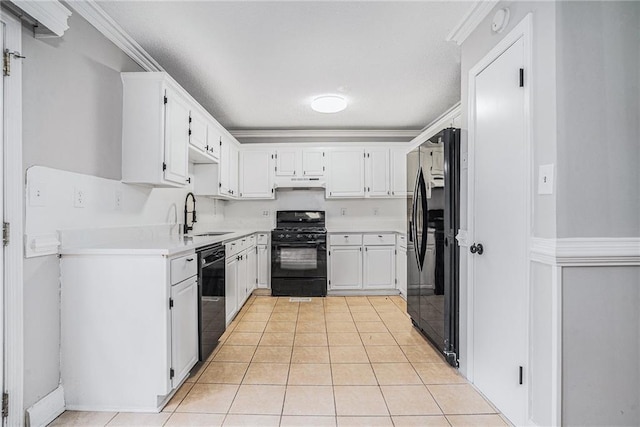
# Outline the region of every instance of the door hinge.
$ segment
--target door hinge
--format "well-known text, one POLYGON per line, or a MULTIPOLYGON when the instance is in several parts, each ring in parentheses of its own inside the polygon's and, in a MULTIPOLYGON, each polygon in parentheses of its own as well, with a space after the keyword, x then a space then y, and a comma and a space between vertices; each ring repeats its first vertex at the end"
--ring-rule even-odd
POLYGON ((519 87, 524 87, 524 70, 525 69, 521 68, 519 70, 519 87))
POLYGON ((3 55, 3 75, 6 76, 10 76, 11 70, 11 58, 12 56, 18 59, 22 59, 27 57, 21 55, 19 52, 15 51, 11 51, 7 49, 5 49, 3 55))
POLYGON ((173 379, 175 375, 174 369, 172 368, 170 368, 169 377, 171 379, 173 379))
POLYGON ((170 309, 173 308, 174 304, 174 301, 171 297, 169 300, 169 307, 170 309))
POLYGON ((164 104, 167 104, 168 103, 168 99, 167 96, 164 96, 164 104))
POLYGON ((523 366, 519 366, 519 384, 522 385, 523 383, 523 366))
POLYGON ((162 165, 162 169, 164 172, 167 168, 167 166, 165 162, 163 162, 162 165))
POLYGON ((10 223, 4 221, 3 226, 2 235, 3 241, 3 245, 6 246, 9 244, 10 240, 10 223))
POLYGON ((8 416, 8 406, 9 396, 6 392, 2 394, 2 402, 1 417, 3 418, 7 418, 8 416))

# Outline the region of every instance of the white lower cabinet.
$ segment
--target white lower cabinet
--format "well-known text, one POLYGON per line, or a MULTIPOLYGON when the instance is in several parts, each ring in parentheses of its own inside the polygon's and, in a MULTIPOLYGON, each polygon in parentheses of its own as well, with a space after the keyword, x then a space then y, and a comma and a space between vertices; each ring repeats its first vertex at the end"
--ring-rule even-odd
POLYGON ((257 287, 266 289, 270 288, 270 251, 268 245, 258 245, 257 248, 258 264, 257 268, 258 272, 258 276, 257 287))
POLYGON ((362 246, 331 246, 329 253, 330 267, 329 290, 353 290, 362 288, 362 246))
POLYGON ((396 273, 396 239, 394 233, 376 234, 367 234, 352 233, 348 234, 333 234, 329 236, 329 290, 335 291, 346 290, 389 290, 396 289, 397 278, 396 273))
POLYGON ((225 268, 225 295, 226 317, 226 324, 228 325, 233 319, 238 309, 238 268, 239 258, 235 256, 227 257, 225 268))
POLYGON ((170 301, 171 315, 171 353, 172 367, 170 373, 173 388, 177 387, 188 375, 191 369, 198 360, 198 309, 197 311, 198 296, 197 277, 193 277, 171 287, 171 297, 170 301))
POLYGON ((397 253, 396 258, 396 269, 397 287, 401 295, 406 299, 407 297, 407 252, 406 247, 402 247, 401 245, 398 245, 397 253))
POLYGON ((256 235, 250 235, 225 244, 226 253, 225 276, 225 289, 226 321, 227 325, 231 322, 256 287, 258 280, 258 258, 257 254, 256 235))
POLYGON ((155 254, 122 254, 92 255, 65 253, 60 259, 61 303, 61 382, 64 386, 66 408, 70 410, 152 412, 159 411, 196 362, 198 357, 197 336, 197 264, 194 253, 172 258, 155 254))
POLYGON ((391 289, 396 287, 395 284, 396 279, 395 274, 395 246, 383 245, 385 246, 365 246, 364 259, 364 278, 363 289, 391 289))

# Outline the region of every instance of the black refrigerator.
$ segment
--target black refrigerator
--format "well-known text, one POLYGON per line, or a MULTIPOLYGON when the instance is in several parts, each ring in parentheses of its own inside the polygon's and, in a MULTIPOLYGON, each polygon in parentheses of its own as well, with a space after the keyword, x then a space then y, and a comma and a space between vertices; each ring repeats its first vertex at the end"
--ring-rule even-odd
POLYGON ((460 129, 446 128, 407 155, 408 190, 414 189, 407 199, 408 236, 407 255, 407 310, 414 325, 437 347, 452 366, 458 366, 459 286, 459 248, 455 237, 459 227, 460 157, 460 129))

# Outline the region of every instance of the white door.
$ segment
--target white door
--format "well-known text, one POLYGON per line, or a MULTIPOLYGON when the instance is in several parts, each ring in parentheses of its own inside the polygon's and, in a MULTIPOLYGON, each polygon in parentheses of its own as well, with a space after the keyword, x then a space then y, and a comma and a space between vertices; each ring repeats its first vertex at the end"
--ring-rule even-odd
POLYGON ((298 150, 294 149, 279 149, 276 153, 276 165, 275 172, 276 176, 296 176, 298 150))
POLYGON ((333 246, 330 250, 330 289, 334 290, 339 289, 358 289, 362 288, 362 246, 333 246))
POLYGON ((270 264, 269 253, 269 247, 266 245, 259 245, 258 248, 258 288, 269 288, 269 268, 270 264))
POLYGON ((329 171, 327 179, 326 198, 344 197, 364 197, 365 192, 364 179, 364 149, 352 148, 350 149, 333 149, 328 152, 328 161, 329 171))
MULTIPOLYGON (((0 245, 0 250, 0 340, 0 395, 7 390, 5 387, 4 375, 5 363, 4 364, 5 356, 4 323, 5 319, 4 312, 5 279, 4 262, 5 255, 4 252, 4 245, 0 245)), ((4 137, 5 133, 4 118, 5 103, 4 96, 4 76, 0 81, 0 136, 2 139, 2 144, 0 148, 3 160, 5 151, 4 148, 5 144, 4 137)), ((2 222, 4 222, 4 161, 0 161, 0 206, 3 206, 2 222)), ((6 49, 4 37, 5 31, 5 23, 0 20, 0 45, 3 53, 6 49)), ((0 417, 0 426, 4 425, 4 419, 0 417)), ((0 402, 3 399, 0 397, 0 402)))
POLYGON ((380 149, 371 149, 367 151, 366 166, 367 171, 366 172, 367 180, 366 184, 367 188, 367 196, 372 197, 386 197, 390 195, 390 173, 389 150, 385 148, 380 149))
POLYGON ((395 246, 365 246, 364 263, 364 288, 369 289, 391 289, 395 288, 395 246))
POLYGON ((171 309, 171 366, 174 372, 172 380, 172 387, 174 388, 181 384, 182 380, 188 375, 190 370, 198 359, 198 290, 196 277, 193 277, 171 287, 171 297, 173 305, 171 309))
POLYGON ((244 151, 240 153, 240 187, 239 194, 241 198, 256 198, 269 199, 273 198, 273 186, 271 177, 272 169, 272 153, 269 151, 244 151))
POLYGON ((472 149, 474 158, 473 189, 474 210, 470 214, 474 244, 483 244, 483 254, 471 255, 473 298, 473 377, 475 385, 516 425, 524 425, 526 421, 526 386, 519 383, 521 366, 525 368, 527 357, 527 259, 526 255, 528 230, 527 211, 527 154, 526 150, 525 91, 519 84, 519 71, 524 65, 524 42, 522 37, 475 77, 475 129, 472 149))
POLYGON ((320 149, 302 149, 302 162, 303 176, 311 177, 318 176, 323 176, 325 171, 324 161, 325 155, 324 150, 320 149))
POLYGON ((167 87, 165 94, 167 101, 165 105, 165 162, 164 179, 173 182, 181 184, 186 184, 188 172, 189 118, 189 104, 181 95, 167 87))

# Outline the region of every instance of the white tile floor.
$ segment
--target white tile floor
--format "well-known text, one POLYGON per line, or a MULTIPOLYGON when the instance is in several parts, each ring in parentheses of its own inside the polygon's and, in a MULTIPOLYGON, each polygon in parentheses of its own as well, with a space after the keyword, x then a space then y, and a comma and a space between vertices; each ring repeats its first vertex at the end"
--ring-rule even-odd
POLYGON ((178 391, 160 414, 146 414, 66 411, 50 425, 115 426, 429 426, 507 426, 502 416, 453 369, 449 366, 420 334, 416 332, 406 314, 406 303, 401 297, 338 297, 314 298, 309 302, 290 302, 289 298, 252 296, 225 333, 221 343, 209 359, 178 391))

